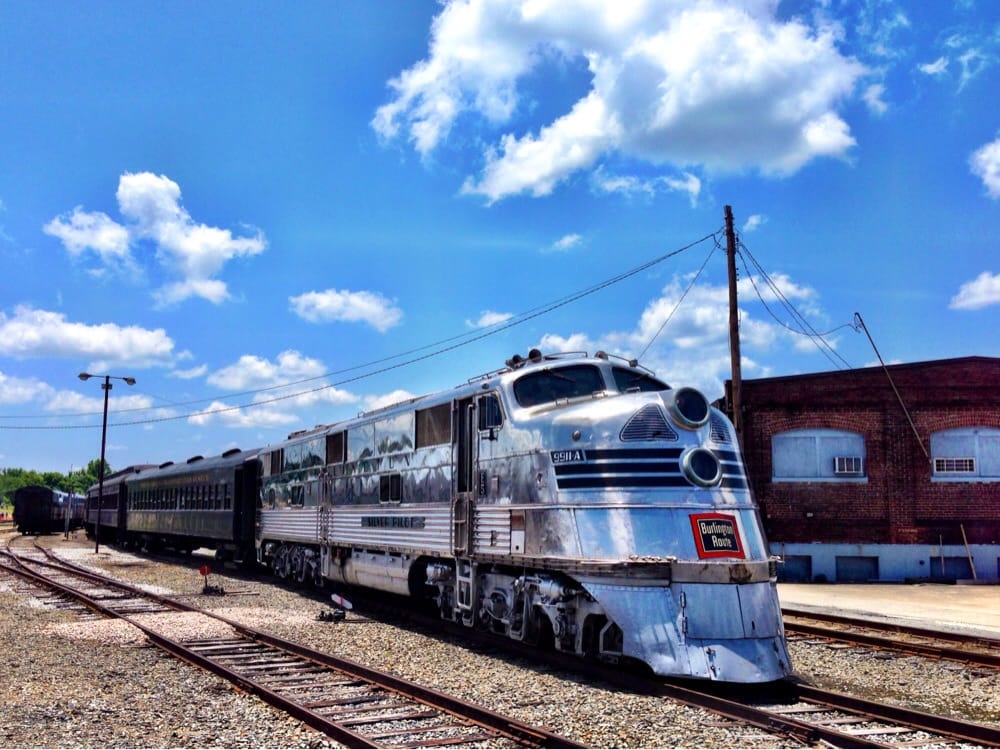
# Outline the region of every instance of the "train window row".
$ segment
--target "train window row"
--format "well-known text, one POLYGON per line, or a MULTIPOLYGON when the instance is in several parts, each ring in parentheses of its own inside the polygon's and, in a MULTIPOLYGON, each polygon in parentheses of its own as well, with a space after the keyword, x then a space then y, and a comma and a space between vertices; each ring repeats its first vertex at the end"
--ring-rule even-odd
MULTIPOLYGON (((308 470, 329 465, 354 464, 407 453, 413 450, 452 443, 452 403, 446 402, 434 406, 378 419, 337 432, 287 445, 264 454, 262 458, 264 477, 302 471, 301 479, 308 474, 308 470)), ((493 429, 503 425, 503 413, 498 395, 491 393, 478 398, 480 430, 493 429)))
POLYGON ((216 484, 206 483, 179 487, 139 489, 131 493, 128 503, 129 510, 232 510, 231 486, 227 484, 216 484))

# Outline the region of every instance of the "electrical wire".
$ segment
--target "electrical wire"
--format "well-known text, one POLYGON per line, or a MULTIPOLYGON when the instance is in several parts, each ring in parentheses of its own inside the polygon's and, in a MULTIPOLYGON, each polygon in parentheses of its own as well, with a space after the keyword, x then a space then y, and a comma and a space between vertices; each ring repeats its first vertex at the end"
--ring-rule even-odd
MULTIPOLYGON (((791 332, 808 337, 837 369, 851 369, 852 365, 843 358, 825 338, 825 334, 818 333, 808 321, 788 299, 767 273, 742 241, 738 243, 740 257, 744 265, 744 269, 757 296, 770 316, 779 324, 791 332), (746 265, 746 257, 748 257, 759 274, 765 281, 772 292, 793 319, 801 325, 801 329, 794 328, 778 318, 771 309, 757 285, 753 274, 746 265), (843 364, 838 364, 837 359, 843 364)), ((828 333, 846 326, 839 326, 828 333)), ((852 324, 844 325, 853 327, 852 324)))
MULTIPOLYGON (((418 352, 438 347, 429 353, 314 388, 247 403, 154 418, 109 423, 109 426, 132 426, 166 422, 260 407, 277 402, 305 396, 411 365, 446 353, 492 336, 570 304, 623 281, 702 243, 713 238, 718 243, 718 230, 608 279, 549 303, 533 308, 510 319, 478 331, 457 335, 394 355, 321 375, 259 389, 181 403, 185 405, 257 394, 290 387, 388 362, 418 352)), ((0 425, 0 430, 92 429, 101 425, 0 425)), ((164 407, 140 407, 131 409, 114 410, 115 414, 131 413, 159 409, 164 407)), ((71 415, 72 416, 98 416, 99 412, 71 415)), ((0 419, 18 418, 5 416, 0 419)))
POLYGON ((637 358, 642 359, 648 350, 662 332, 690 291, 704 270, 708 262, 717 249, 721 251, 722 247, 717 235, 715 235, 715 243, 713 248, 709 252, 699 269, 683 292, 671 311, 647 344, 640 353, 637 358))

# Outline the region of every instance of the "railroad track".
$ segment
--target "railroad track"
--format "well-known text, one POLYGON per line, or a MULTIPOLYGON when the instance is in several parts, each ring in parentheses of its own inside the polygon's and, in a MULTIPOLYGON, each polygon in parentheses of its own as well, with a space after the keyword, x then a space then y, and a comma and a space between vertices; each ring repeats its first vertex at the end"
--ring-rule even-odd
POLYGON ((534 747, 583 747, 568 739, 402 679, 329 654, 322 653, 163 596, 156 595, 55 558, 46 551, 28 553, 0 550, 1 567, 38 586, 75 600, 101 615, 123 619, 143 632, 150 642, 183 660, 210 671, 349 747, 441 747, 445 746, 534 747), (142 619, 143 615, 170 613, 193 614, 226 626, 224 635, 178 640, 142 619))
MULTIPOLYGON (((531 661, 594 678, 632 692, 655 695, 715 712, 733 722, 757 727, 772 734, 793 738, 805 745, 821 744, 833 747, 944 747, 958 744, 1000 748, 1000 732, 997 728, 902 708, 791 682, 728 691, 718 684, 672 683, 646 678, 622 669, 581 662, 578 658, 530 650, 523 652, 531 661)), ((271 645, 265 640, 219 637, 191 641, 188 645, 204 659, 247 669, 235 682, 253 693, 253 685, 241 685, 239 678, 258 684, 260 674, 271 674, 283 659, 289 672, 279 677, 277 683, 260 687, 285 690, 305 709, 339 714, 342 719, 351 705, 377 708, 379 697, 360 688, 351 696, 349 685, 343 685, 349 695, 325 699, 316 695, 329 687, 320 684, 314 692, 308 687, 317 667, 309 662, 307 652, 302 662, 263 647, 271 645)), ((509 640, 479 639, 465 628, 456 628, 465 640, 480 640, 486 648, 508 653, 520 651, 509 640)), ((451 632, 446 623, 436 620, 424 624, 432 632, 451 632)), ((374 739, 395 746, 405 745, 398 734, 374 739)), ((404 618, 414 624, 424 620, 411 611, 404 618)), ((569 747, 573 744, 561 738, 556 744, 569 747)), ((241 626, 232 623, 233 631, 239 634, 241 626)), ((387 732, 396 730, 391 725, 381 729, 387 732)), ((349 715, 363 719, 361 713, 349 715)))
POLYGON ((810 611, 782 608, 786 633, 791 636, 854 644, 886 651, 954 661, 985 670, 984 675, 1000 669, 1000 639, 983 636, 974 636, 859 618, 810 611))
POLYGON ((729 697, 714 691, 706 691, 675 685, 661 685, 657 690, 663 695, 709 709, 729 718, 797 739, 805 744, 844 748, 884 748, 941 747, 970 744, 981 747, 1000 747, 1000 729, 905 708, 787 681, 782 681, 761 688, 761 695, 739 694, 729 697))
MULTIPOLYGON (((792 738, 808 746, 819 744, 830 747, 852 748, 945 747, 959 745, 1000 748, 1000 728, 919 711, 823 689, 791 680, 762 685, 739 686, 691 681, 664 681, 626 668, 581 660, 577 657, 550 651, 542 652, 506 639, 496 638, 407 610, 403 618, 431 632, 445 632, 503 653, 516 654, 537 663, 607 683, 631 692, 657 696, 711 711, 734 722, 753 726, 770 733, 792 738)), ((383 602, 377 606, 380 612, 399 614, 394 607, 383 602)), ((355 603, 366 601, 361 596, 355 603)))

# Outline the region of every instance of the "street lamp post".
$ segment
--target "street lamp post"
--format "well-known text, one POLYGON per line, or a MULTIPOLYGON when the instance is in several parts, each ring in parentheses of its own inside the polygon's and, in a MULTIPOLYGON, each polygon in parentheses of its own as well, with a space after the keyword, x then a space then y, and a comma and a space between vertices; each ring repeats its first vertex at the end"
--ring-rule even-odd
POLYGON ((103 377, 104 381, 101 386, 104 395, 100 463, 98 469, 98 487, 97 510, 94 529, 95 537, 95 556, 99 551, 99 541, 103 500, 103 491, 106 437, 109 393, 112 388, 111 379, 120 379, 130 386, 135 384, 135 379, 127 376, 95 375, 83 372, 78 375, 80 380, 85 381, 93 377, 103 377))

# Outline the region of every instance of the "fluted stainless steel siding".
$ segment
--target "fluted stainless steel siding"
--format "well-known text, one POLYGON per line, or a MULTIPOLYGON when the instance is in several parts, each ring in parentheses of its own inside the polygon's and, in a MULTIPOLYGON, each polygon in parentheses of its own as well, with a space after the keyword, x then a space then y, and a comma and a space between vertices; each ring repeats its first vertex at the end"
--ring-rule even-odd
POLYGON ((333 507, 329 513, 328 540, 332 545, 363 547, 367 546, 382 547, 445 555, 451 552, 450 504, 421 504, 399 506, 369 505, 333 507), (387 527, 364 526, 364 518, 386 519, 387 527), (420 518, 423 525, 420 529, 407 524, 407 519, 420 518), (393 519, 397 519, 401 525, 393 527, 393 519))

